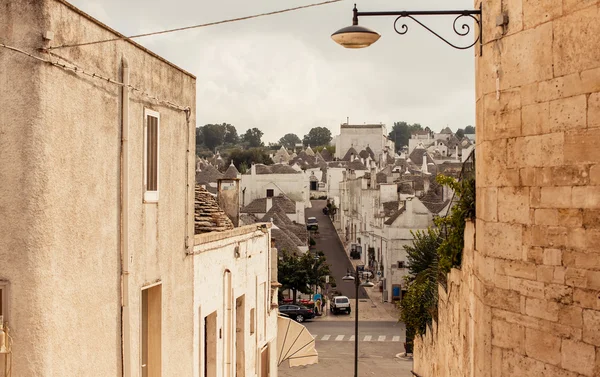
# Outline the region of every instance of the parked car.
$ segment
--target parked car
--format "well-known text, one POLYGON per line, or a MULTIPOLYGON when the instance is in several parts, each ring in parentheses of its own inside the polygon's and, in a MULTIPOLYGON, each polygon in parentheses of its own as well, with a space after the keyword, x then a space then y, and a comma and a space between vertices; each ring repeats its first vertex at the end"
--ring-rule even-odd
POLYGON ((330 307, 331 311, 333 314, 337 314, 341 312, 344 312, 350 314, 351 312, 350 302, 347 296, 335 296, 331 301, 330 307))
POLYGON ((315 218, 317 217, 309 217, 307 220, 306 225, 307 223, 307 230, 318 230, 318 220, 315 218))
POLYGON ((281 305, 279 308, 279 312, 284 314, 297 321, 298 322, 302 322, 307 319, 311 319, 315 317, 315 314, 313 310, 300 305, 281 305))

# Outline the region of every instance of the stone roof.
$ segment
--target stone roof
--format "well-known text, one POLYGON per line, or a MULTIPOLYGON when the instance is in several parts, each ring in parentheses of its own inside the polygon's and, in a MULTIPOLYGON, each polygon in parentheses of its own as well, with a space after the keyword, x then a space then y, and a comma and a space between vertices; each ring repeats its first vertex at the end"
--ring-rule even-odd
POLYGON ((371 146, 367 146, 365 150, 368 152, 371 158, 372 159, 374 160, 375 159, 375 155, 373 151, 370 147, 371 146))
POLYGON ((352 154, 356 157, 358 157, 358 152, 352 147, 348 149, 348 150, 342 159, 344 161, 351 161, 351 158, 352 154))
POLYGON ((422 166, 424 155, 427 159, 427 163, 434 163, 433 159, 430 156, 425 149, 421 148, 418 147, 413 150, 409 156, 410 160, 419 167, 422 166))
POLYGON ((305 153, 309 156, 315 156, 315 154, 313 150, 311 149, 310 145, 306 148, 305 153))
POLYGON ((244 213, 240 213, 240 226, 245 225, 250 225, 259 222, 259 220, 254 214, 244 213))
POLYGON ((330 161, 332 162, 328 162, 327 165, 330 168, 346 168, 348 164, 348 161, 330 161))
MULTIPOLYGON (((285 213, 290 214, 296 214, 296 207, 295 202, 290 199, 286 196, 280 194, 279 196, 273 197, 273 206, 277 204, 282 208, 285 213)), ((241 212, 246 213, 267 213, 266 206, 267 198, 260 198, 256 199, 246 206, 241 209, 241 212)))
POLYGON ((368 170, 364 164, 359 160, 355 159, 354 161, 350 162, 347 166, 348 169, 355 170, 368 170))
POLYGON ((279 164, 269 165, 259 164, 255 164, 256 174, 298 174, 299 172, 294 169, 289 165, 285 164, 279 164))
POLYGON ((223 176, 223 178, 228 179, 234 179, 239 178, 240 173, 239 172, 232 162, 226 171, 223 176))
POLYGON ((376 174, 376 183, 387 183, 387 175, 385 173, 381 172, 380 172, 376 174))
POLYGON ((331 153, 330 153, 328 149, 324 148, 324 149, 320 151, 320 153, 324 160, 327 162, 333 161, 333 157, 331 153))
POLYGON ((219 170, 210 164, 206 164, 201 170, 196 172, 196 183, 201 184, 216 183, 219 178, 223 178, 225 176, 219 170))
POLYGON ((272 228, 271 230, 272 240, 274 241, 275 245, 279 252, 284 250, 291 253, 299 253, 298 246, 293 242, 285 231, 281 229, 272 228))
POLYGON ((392 202, 387 202, 383 203, 383 207, 385 216, 388 217, 392 216, 395 212, 399 210, 399 201, 390 201, 392 202))
POLYGON ((217 231, 223 231, 233 229, 234 227, 233 223, 225 213, 219 206, 215 197, 212 195, 205 189, 199 185, 196 185, 195 190, 195 234, 198 234, 217 231))
POLYGON ((363 150, 359 152, 359 156, 362 158, 366 159, 366 158, 370 157, 369 151, 368 153, 366 150, 363 150))
POLYGON ((419 199, 428 210, 433 214, 437 214, 443 209, 447 206, 450 201, 449 199, 444 201, 441 196, 436 193, 435 194, 435 190, 429 190, 424 196, 419 199))
POLYGON ((288 162, 291 158, 291 157, 288 152, 284 147, 285 146, 281 146, 281 147, 275 154, 273 158, 274 163, 284 162, 288 162))
POLYGON ((405 207, 403 204, 403 206, 394 212, 384 223, 386 225, 393 225, 393 224, 405 211, 405 207))
POLYGON ((448 127, 444 128, 444 129, 440 131, 440 134, 453 134, 452 130, 448 127))

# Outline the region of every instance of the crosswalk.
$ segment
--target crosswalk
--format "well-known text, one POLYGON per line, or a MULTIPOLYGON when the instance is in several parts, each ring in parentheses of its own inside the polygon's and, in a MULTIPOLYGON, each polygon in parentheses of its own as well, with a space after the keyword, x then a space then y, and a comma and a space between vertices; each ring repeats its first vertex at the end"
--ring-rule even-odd
MULTIPOLYGON (((359 335, 359 341, 370 342, 401 342, 401 336, 372 335, 359 335)), ((355 341, 355 335, 329 335, 331 334, 320 335, 312 334, 316 341, 355 341)))

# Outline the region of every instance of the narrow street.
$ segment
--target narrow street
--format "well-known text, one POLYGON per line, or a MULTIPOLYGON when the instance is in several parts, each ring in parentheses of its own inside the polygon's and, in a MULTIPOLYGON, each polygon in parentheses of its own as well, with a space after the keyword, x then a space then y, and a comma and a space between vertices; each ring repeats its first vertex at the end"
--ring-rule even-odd
MULTIPOLYGON (((316 251, 323 251, 327 259, 327 261, 331 266, 331 271, 337 285, 335 289, 342 293, 341 294, 350 298, 355 298, 355 286, 348 282, 341 280, 348 270, 353 268, 334 227, 329 217, 323 214, 322 210, 326 205, 326 200, 312 200, 312 208, 305 209, 305 217, 316 217, 319 223, 319 235, 315 236, 316 246, 316 251)), ((359 290, 359 299, 369 298, 362 286, 359 290)))
MULTIPOLYGON (((359 329, 358 376, 363 377, 371 376, 386 377, 411 377, 412 359, 396 357, 397 354, 404 352, 404 324, 396 322, 378 322, 360 321, 359 329)), ((354 322, 326 322, 313 321, 304 324, 315 338, 316 348, 319 353, 319 364, 290 368, 285 363, 279 366, 278 373, 280 377, 320 376, 335 377, 343 377, 352 376, 354 371, 354 322)))

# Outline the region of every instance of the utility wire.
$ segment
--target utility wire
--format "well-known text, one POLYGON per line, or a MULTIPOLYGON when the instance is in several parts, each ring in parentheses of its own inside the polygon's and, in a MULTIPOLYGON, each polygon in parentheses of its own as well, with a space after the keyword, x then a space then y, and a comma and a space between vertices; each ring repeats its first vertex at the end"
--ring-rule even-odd
POLYGON ((129 88, 132 92, 136 92, 143 96, 153 100, 161 104, 183 111, 188 112, 191 108, 188 106, 183 106, 168 100, 161 99, 157 96, 151 94, 130 84, 126 85, 119 81, 91 72, 87 71, 80 67, 73 65, 68 65, 60 62, 59 60, 53 61, 39 57, 18 48, 10 46, 0 43, 0 47, 22 54, 39 61, 66 70, 74 72, 78 74, 84 75, 116 85, 129 88))
POLYGON ((127 37, 126 36, 94 41, 72 44, 66 44, 55 46, 47 47, 46 50, 50 50, 63 48, 76 47, 96 44, 144 37, 148 36, 157 35, 192 29, 216 25, 251 19, 266 16, 284 13, 298 10, 308 8, 339 2, 344 0, 330 0, 322 2, 280 10, 264 13, 248 16, 241 17, 219 21, 195 25, 160 31, 134 35, 127 37))

